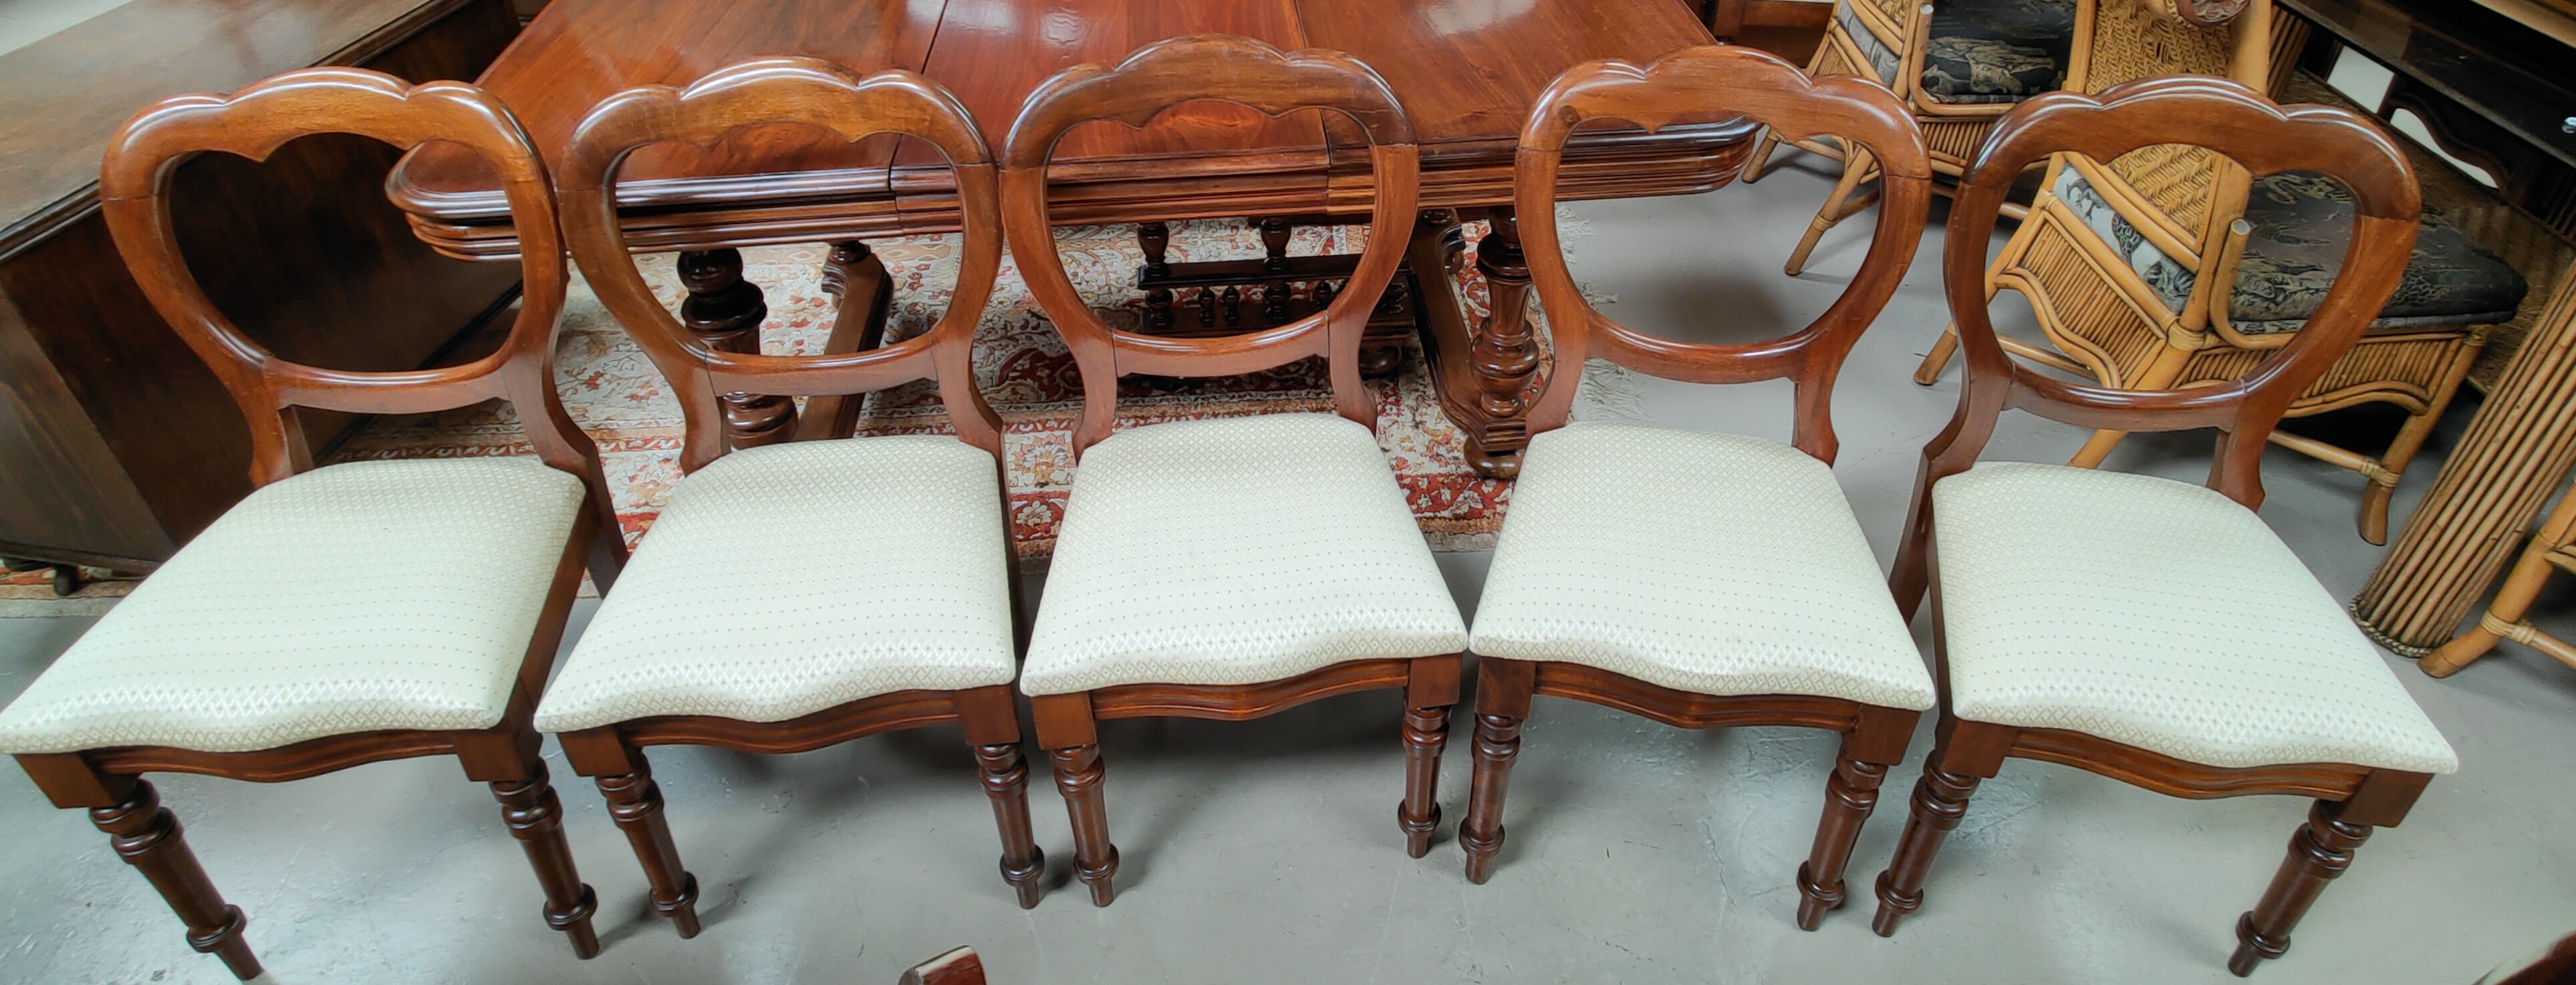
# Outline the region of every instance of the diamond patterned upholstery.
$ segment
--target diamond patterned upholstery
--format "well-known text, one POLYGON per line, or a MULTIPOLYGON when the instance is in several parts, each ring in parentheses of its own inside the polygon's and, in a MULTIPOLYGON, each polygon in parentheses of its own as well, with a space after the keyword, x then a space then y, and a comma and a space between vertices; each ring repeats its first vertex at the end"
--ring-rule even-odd
POLYGON ((1466 629, 1383 453, 1368 428, 1329 414, 1281 414, 1166 423, 1118 431, 1085 452, 1068 504, 1021 681, 1028 695, 1063 694, 1132 683, 1243 684, 1285 679, 1345 661, 1442 655, 1464 649, 1466 629))
POLYGON ((951 690, 1010 683, 1015 671, 1006 538, 995 459, 951 437, 924 435, 797 442, 731 452, 682 481, 544 696, 535 721, 543 731, 573 731, 651 716, 698 715, 757 722, 786 720, 868 697, 906 689, 951 690))
POLYGON ((2157 478, 2051 465, 1994 462, 1942 480, 1933 488, 1935 533, 1952 711, 1962 719, 2012 726, 2069 729, 2209 766, 2244 767, 2320 762, 2438 773, 2457 769, 2455 752, 2329 593, 2255 514, 2209 488, 2157 478))
POLYGON ((1481 656, 1580 663, 1669 688, 1708 695, 1815 695, 1920 711, 1936 703, 1933 682, 1883 580, 1883 575, 1829 467, 1794 448, 1754 438, 1625 425, 1579 424, 1536 435, 1529 444, 1476 616, 1470 648, 1481 656))
POLYGON ((259 488, 208 527, 82 637, 0 714, 0 752, 44 753, 151 744, 217 753, 255 751, 333 735, 393 729, 454 730, 487 728, 499 723, 584 497, 576 477, 525 457, 357 462, 318 468, 259 488))

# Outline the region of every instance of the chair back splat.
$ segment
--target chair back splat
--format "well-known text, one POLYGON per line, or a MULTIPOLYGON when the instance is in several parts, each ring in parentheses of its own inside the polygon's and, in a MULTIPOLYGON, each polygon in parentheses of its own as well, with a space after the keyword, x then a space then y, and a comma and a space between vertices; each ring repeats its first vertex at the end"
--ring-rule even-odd
POLYGON ((743 62, 715 71, 687 87, 653 86, 629 89, 599 104, 580 125, 565 156, 562 179, 565 229, 574 257, 603 301, 671 383, 687 422, 681 468, 692 473, 724 453, 725 421, 719 395, 731 393, 818 397, 857 394, 919 380, 933 380, 962 441, 1000 456, 1000 421, 975 384, 971 366, 972 338, 993 286, 1002 246, 999 197, 992 155, 966 108, 946 89, 912 71, 894 69, 856 79, 825 60, 778 56, 743 62), (883 132, 919 138, 944 153, 955 173, 962 227, 960 268, 951 305, 934 327, 920 336, 860 352, 789 356, 723 351, 692 335, 656 298, 633 261, 616 213, 616 174, 631 152, 652 144, 677 143, 709 148, 743 128, 783 122, 823 129, 852 142, 883 132))
MULTIPOLYGON (((356 68, 318 68, 285 73, 229 95, 193 94, 167 98, 133 117, 111 141, 102 165, 100 195, 105 219, 122 256, 153 306, 216 375, 245 414, 251 437, 250 481, 259 487, 313 467, 298 408, 364 414, 414 414, 457 408, 496 398, 512 405, 538 459, 584 480, 590 509, 604 532, 618 530, 596 446, 568 415, 554 386, 554 345, 570 272, 555 217, 556 200, 546 168, 518 121, 498 100, 475 86, 450 81, 412 85, 390 75, 356 68), (388 372, 335 370, 282 359, 241 332, 215 305, 186 266, 167 199, 178 164, 197 153, 215 150, 261 162, 289 140, 322 133, 362 135, 407 150, 432 142, 456 143, 476 153, 499 174, 513 224, 520 235, 522 282, 517 315, 505 342, 494 352, 456 367, 388 372)), ((601 536, 590 566, 594 579, 605 589, 625 560, 623 541, 612 534, 601 536)))
POLYGON ((1359 347, 1370 315, 1402 260, 1412 228, 1419 180, 1418 148, 1407 115, 1386 82, 1367 66, 1343 53, 1315 48, 1283 53, 1258 40, 1230 35, 1193 35, 1145 46, 1115 66, 1073 66, 1042 83, 1024 103, 1004 145, 1001 178, 1012 250, 1032 292, 1068 342, 1083 381, 1086 401, 1072 441, 1077 454, 1106 437, 1114 424, 1117 377, 1129 373, 1202 377, 1252 372, 1315 356, 1327 358, 1336 414, 1374 429, 1376 414, 1359 375, 1359 347), (1053 243, 1046 191, 1046 168, 1059 138, 1078 124, 1103 118, 1141 129, 1173 105, 1208 100, 1236 103, 1276 117, 1301 109, 1334 110, 1352 119, 1371 141, 1373 195, 1367 243, 1354 271, 1326 309, 1284 325, 1233 336, 1184 340, 1119 331, 1095 314, 1072 285, 1053 243))
POLYGON ((2263 502, 2258 463, 2268 437, 2290 405, 2349 349, 2388 300, 2410 255, 2422 207, 2417 182, 2405 155, 2370 120, 2340 108, 2312 105, 2280 107, 2241 83, 2203 75, 2126 82, 2094 96, 2055 92, 2025 102, 1999 124, 1975 159, 1952 208, 1944 260, 1945 287, 1968 367, 1952 422, 1926 446, 1892 586, 1901 605, 1910 611, 1925 590, 1932 485, 1973 466, 2005 408, 2020 409, 2079 427, 2141 432, 2215 428, 2219 433, 2207 485, 2252 510, 2263 502), (2125 390, 2068 381, 2027 368, 2007 355, 1991 324, 1985 288, 1988 243, 2007 189, 2022 170, 2053 153, 2070 151, 2108 161, 2138 148, 2189 143, 2223 154, 2256 175, 2298 170, 2326 174, 2349 188, 2355 203, 2354 233, 2334 284, 2293 340, 2234 381, 2174 390, 2125 390))
POLYGON ((1830 464, 1838 448, 1829 413, 1834 380, 1849 350, 1892 297, 1918 246, 1931 192, 1931 167, 1923 139, 1904 106, 1884 85, 1854 77, 1810 78, 1789 62, 1749 47, 1705 46, 1672 53, 1643 68, 1617 60, 1592 62, 1570 69, 1540 95, 1523 129, 1516 157, 1516 208, 1530 270, 1554 337, 1554 371, 1527 424, 1533 435, 1565 424, 1585 360, 1598 357, 1638 372, 1693 383, 1738 383, 1790 378, 1795 387, 1794 447, 1830 464), (1564 144, 1575 127, 1588 120, 1617 117, 1652 130, 1713 108, 1743 112, 1794 141, 1829 135, 1859 142, 1881 161, 1883 197, 1872 245, 1851 284, 1822 315, 1795 333, 1760 342, 1726 345, 1680 343, 1635 332, 1594 308, 1582 295, 1568 270, 1558 239, 1555 184, 1564 144))

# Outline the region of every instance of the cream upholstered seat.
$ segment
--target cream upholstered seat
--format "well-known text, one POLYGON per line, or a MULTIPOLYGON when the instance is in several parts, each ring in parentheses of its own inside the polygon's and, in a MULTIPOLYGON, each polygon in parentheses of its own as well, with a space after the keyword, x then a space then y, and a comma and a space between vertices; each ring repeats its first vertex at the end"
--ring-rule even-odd
POLYGON ((876 695, 910 689, 952 690, 1009 684, 1015 672, 1008 567, 997 474, 991 454, 947 436, 923 435, 797 442, 732 452, 682 481, 543 698, 535 721, 542 731, 569 732, 652 716, 695 715, 761 722, 782 721, 876 695))
POLYGON ((2050 465, 1990 462, 1933 485, 1935 532, 1952 710, 1960 719, 2012 726, 2069 729, 2209 766, 2240 767, 2327 762, 2439 774, 2457 769, 2455 752, 2316 578, 2252 511, 2208 488, 2158 478, 2050 465))
POLYGON ((1286 414, 1174 422, 1118 431, 1087 450, 1069 502, 1022 677, 1022 690, 1031 695, 1065 694, 1132 683, 1245 684, 1286 679, 1343 661, 1424 657, 1460 651, 1466 627, 1370 429, 1330 414, 1286 414))
POLYGON ((0 716, 0 749, 13 753, 65 752, 123 746, 169 746, 208 752, 247 752, 328 736, 380 730, 486 729, 500 722, 585 493, 580 479, 526 457, 358 462, 322 467, 260 487, 198 535, 41 674, 0 716))
POLYGON ((1596 423, 1562 428, 1532 437, 1477 612, 1470 649, 1482 656, 1584 664, 1668 688, 1708 695, 1791 694, 1824 696, 1920 711, 1936 701, 1932 680, 1829 466, 1794 448, 1756 438, 1596 423))

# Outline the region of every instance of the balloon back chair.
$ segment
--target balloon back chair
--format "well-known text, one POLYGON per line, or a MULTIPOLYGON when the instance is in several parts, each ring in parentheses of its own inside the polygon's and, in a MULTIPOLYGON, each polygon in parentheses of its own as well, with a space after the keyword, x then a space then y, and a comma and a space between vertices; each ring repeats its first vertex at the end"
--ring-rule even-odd
MULTIPOLYGON (((2153 390, 2211 384, 2237 378, 2290 341, 2331 286, 2354 205, 2340 187, 2303 171, 2257 176, 2203 147, 2179 144, 2142 148, 2111 160, 2064 153, 2053 158, 2033 209, 1989 269, 1987 291, 2014 290, 2028 298, 2052 350, 2007 339, 2007 351, 2124 389, 2153 390)), ((2385 543, 2389 497, 2475 362, 2491 325, 2512 319, 2528 287, 2510 265, 2440 217, 2426 216, 2397 289, 2350 352, 2289 407, 2289 416, 2306 416, 2366 403, 2395 404, 2409 415, 2384 451, 2372 456, 2301 435, 2273 432, 2270 441, 2367 476, 2357 524, 2365 541, 2385 543)), ((2097 0, 2090 71, 2078 91, 2099 92, 2128 80, 2178 74, 2217 74, 2259 88, 2272 75, 2271 3, 2255 0, 2223 27, 2194 24, 2169 0, 2097 0)), ((1933 383, 1956 349, 1955 333, 1944 333, 1917 370, 1917 382, 1933 383)), ((2103 428, 2072 462, 2099 465, 2124 434, 2103 428)))
POLYGON ((230 392, 249 422, 253 492, 193 539, 51 665, 0 716, 0 740, 56 806, 87 809, 123 859, 143 872, 188 927, 188 942, 249 980, 261 967, 241 935, 246 918, 214 889, 143 773, 180 771, 257 782, 297 780, 375 761, 454 754, 470 779, 489 784, 544 889, 543 917, 585 958, 597 954, 593 891, 578 879, 531 718, 586 565, 599 587, 611 587, 626 557, 594 445, 566 415, 553 384, 553 347, 569 280, 547 171, 514 117, 482 89, 447 81, 414 86, 380 73, 331 67, 283 73, 230 95, 176 95, 143 110, 112 139, 101 170, 101 206, 116 245, 150 302, 230 392), (288 140, 320 132, 362 135, 406 149, 437 140, 469 147, 498 172, 522 249, 522 290, 512 330, 498 350, 458 366, 402 372, 335 371, 277 357, 220 313, 185 266, 166 199, 177 164, 197 152, 222 152, 262 161, 288 140), (535 456, 354 462, 314 467, 298 409, 408 415, 499 400, 513 408, 535 456))
POLYGON ((1013 253, 1035 296, 1076 357, 1085 395, 1072 446, 1081 457, 1021 679, 1073 822, 1077 874, 1100 906, 1110 903, 1117 855, 1108 834, 1096 720, 1148 716, 1246 720, 1327 696, 1374 689, 1403 689, 1406 780, 1398 815, 1411 855, 1422 856, 1438 823, 1435 785, 1449 708, 1456 700, 1465 627, 1374 434, 1378 406, 1360 381, 1360 343, 1369 315, 1406 251, 1418 186, 1418 149, 1403 107, 1375 71, 1338 51, 1281 52, 1249 38, 1200 34, 1142 47, 1117 66, 1077 65, 1041 84, 1025 101, 1004 148, 1002 177, 1013 253), (1234 102, 1274 116, 1312 107, 1343 113, 1371 143, 1373 201, 1367 242, 1354 271, 1322 312, 1233 337, 1185 338, 1124 333, 1101 319, 1076 292, 1052 243, 1046 169, 1058 139, 1074 125, 1101 118, 1140 128, 1171 106, 1200 99, 1234 102), (1326 361, 1336 414, 1281 414, 1161 423, 1113 431, 1121 374, 1203 377, 1249 372, 1314 357, 1326 361))
POLYGON ((1521 134, 1515 182, 1525 253, 1555 340, 1555 374, 1530 418, 1531 441, 1475 620, 1469 648, 1479 656, 1473 786, 1460 836, 1469 880, 1484 883, 1503 841, 1502 805, 1534 694, 1583 700, 1686 728, 1758 725, 1826 728, 1843 734, 1811 856, 1798 870, 1798 925, 1809 930, 1845 899, 1842 872, 1887 771, 1902 758, 1921 713, 1934 704, 1933 683, 1830 468, 1837 446, 1829 408, 1841 362, 1897 289, 1920 241, 1933 173, 1920 134, 1901 103, 1879 84, 1845 76, 1812 80, 1789 63, 1753 49, 1713 45, 1676 52, 1642 68, 1621 62, 1591 62, 1564 73, 1539 97, 1521 134), (1797 140, 1831 135, 1865 149, 1878 163, 1884 192, 1875 240, 1849 288, 1813 323, 1776 339, 1728 345, 1682 343, 1637 333, 1589 305, 1574 282, 1557 239, 1556 182, 1563 143, 1580 122, 1611 117, 1654 128, 1711 105, 1746 114, 1797 140), (1796 410, 1792 443, 1648 427, 1564 424, 1586 358, 1670 379, 1709 385, 1791 379, 1796 410))
POLYGON ((1892 865, 1879 879, 1876 930, 1885 935, 1923 904, 1928 866, 1979 784, 2012 757, 2070 765, 2168 795, 2198 799, 2261 794, 2313 797, 2315 804, 2263 898, 2240 921, 2231 970, 2240 975, 2286 949, 2292 928, 2373 828, 2400 823, 2433 774, 2456 770, 2456 754, 2334 599, 2258 516, 2263 441, 2287 409, 2342 357, 2398 282, 2418 226, 2420 195, 2405 156, 2366 117, 2323 105, 2282 107, 2229 80, 2190 77, 2136 81, 2091 97, 2064 92, 2031 100, 2001 121, 1972 168, 1949 221, 1945 285, 1969 368, 1954 419, 1926 448, 1891 587, 1909 611, 1930 590, 1942 701, 1935 739, 1892 865), (2255 174, 2307 171, 2340 181, 2355 206, 2355 226, 2333 283, 2305 325, 2247 374, 2204 387, 2138 391, 2071 382, 2017 363, 1996 338, 1987 311, 1986 250, 2007 185, 2028 165, 2054 152, 2105 160, 2180 141, 2208 148, 2255 174), (2217 449, 2206 486, 2070 466, 1975 462, 2006 408, 2080 426, 2135 431, 2217 429, 2217 449))
POLYGON ((684 480, 639 546, 625 582, 604 601, 538 708, 538 727, 558 733, 575 771, 593 777, 648 875, 651 903, 685 937, 697 933, 696 880, 681 864, 643 748, 678 743, 768 754, 806 752, 886 731, 959 723, 1000 829, 1002 874, 1024 908, 1039 901, 1043 859, 1030 831, 1019 729, 1009 685, 1016 673, 1015 589, 1001 473, 1001 424, 976 387, 970 360, 973 335, 992 289, 1003 243, 991 153, 968 112, 947 89, 913 72, 892 69, 856 79, 822 60, 779 57, 728 65, 682 89, 658 85, 628 90, 596 106, 576 131, 563 168, 565 223, 576 258, 601 298, 670 383, 685 413, 684 480), (854 142, 887 131, 921 140, 945 154, 955 172, 963 224, 956 290, 943 317, 924 334, 859 352, 774 356, 715 347, 688 331, 656 297, 630 254, 615 207, 618 168, 637 149, 666 142, 711 147, 748 126, 799 124, 854 142), (842 437, 798 431, 795 440, 727 452, 726 394, 849 398, 919 380, 934 381, 957 435, 842 437))

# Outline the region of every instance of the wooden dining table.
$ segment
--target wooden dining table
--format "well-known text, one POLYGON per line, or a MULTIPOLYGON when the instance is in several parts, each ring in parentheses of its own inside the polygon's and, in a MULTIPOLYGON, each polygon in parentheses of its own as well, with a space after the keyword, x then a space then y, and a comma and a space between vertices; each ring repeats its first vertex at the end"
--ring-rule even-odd
MULTIPOLYGON (((1514 476, 1525 439, 1522 417, 1543 384, 1539 343, 1526 316, 1528 281, 1509 204, 1515 139, 1534 97, 1562 70, 1593 59, 1646 60, 1713 40, 1686 0, 553 0, 478 81, 514 109, 548 162, 559 161, 580 119, 601 99, 632 86, 685 85, 719 66, 762 55, 810 55, 858 72, 915 69, 956 92, 991 142, 1000 145, 1025 95, 1051 74, 1078 63, 1112 62, 1155 40, 1200 32, 1245 35, 1281 48, 1338 48, 1375 68, 1404 103, 1422 145, 1421 209, 1408 254, 1424 350, 1445 412, 1466 434, 1468 463, 1488 477, 1514 476), (1460 227, 1479 219, 1490 224, 1476 251, 1491 313, 1475 325, 1451 276, 1465 249, 1460 227)), ((627 238, 637 250, 678 250, 688 296, 682 320, 714 344, 756 347, 761 295, 741 277, 738 247, 786 243, 835 243, 835 265, 866 256, 865 238, 954 232, 959 222, 950 170, 926 143, 883 135, 848 144, 814 129, 754 127, 712 147, 662 146, 639 151, 623 170, 618 195, 627 238)), ((1069 132, 1049 169, 1051 213, 1057 223, 1157 225, 1186 219, 1365 216, 1371 202, 1366 141, 1349 120, 1309 109, 1273 118, 1234 104, 1190 103, 1137 130, 1104 120, 1069 132)), ((1652 133, 1614 122, 1588 128, 1567 146, 1560 197, 1586 200, 1710 191, 1734 179, 1755 125, 1716 109, 1652 133)), ((403 160, 387 187, 421 239, 452 257, 498 260, 514 257, 519 246, 492 173, 461 149, 432 144, 403 160)), ((827 265, 827 289, 849 273, 827 265)))

